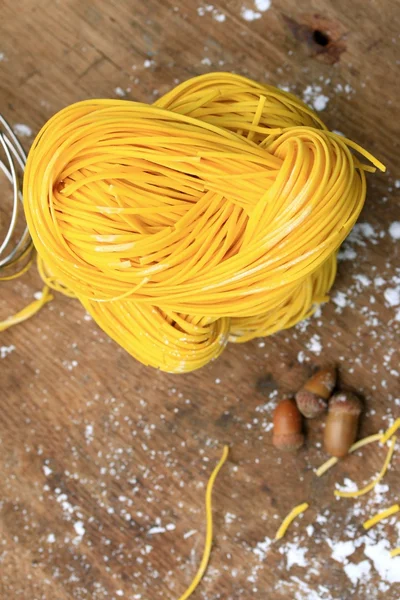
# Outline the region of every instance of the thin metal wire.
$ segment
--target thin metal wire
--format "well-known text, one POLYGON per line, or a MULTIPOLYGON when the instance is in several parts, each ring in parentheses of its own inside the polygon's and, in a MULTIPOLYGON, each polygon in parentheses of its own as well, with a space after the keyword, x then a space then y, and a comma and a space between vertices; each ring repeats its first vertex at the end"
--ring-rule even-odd
POLYGON ((32 241, 27 226, 19 237, 15 238, 15 233, 21 208, 23 203, 22 188, 22 178, 26 162, 26 154, 12 129, 3 116, 0 113, 0 151, 2 151, 0 157, 0 168, 7 178, 12 187, 13 201, 10 219, 4 238, 0 242, 0 272, 5 269, 14 266, 15 268, 20 260, 29 261, 33 248, 32 241))
MULTIPOLYGON (((0 281, 8 281, 23 275, 30 267, 34 259, 34 246, 21 208, 23 204, 22 181, 27 159, 26 155, 19 141, 10 126, 0 113, 0 169, 5 175, 12 187, 12 204, 11 213, 4 236, 0 234, 0 281), (24 227, 22 234, 19 233, 22 222, 24 227)), ((23 308, 0 322, 0 333, 11 327, 28 319, 38 312, 43 306, 53 298, 47 285, 45 285, 40 296, 28 304, 23 308)), ((3 212, 5 216, 9 211, 7 202, 6 208, 3 212)))

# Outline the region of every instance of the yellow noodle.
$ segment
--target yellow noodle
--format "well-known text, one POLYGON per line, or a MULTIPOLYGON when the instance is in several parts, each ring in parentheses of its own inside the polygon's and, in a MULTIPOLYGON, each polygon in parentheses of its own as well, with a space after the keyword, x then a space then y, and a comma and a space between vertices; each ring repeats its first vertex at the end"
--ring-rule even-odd
POLYGON ((211 475, 207 485, 205 502, 206 512, 206 536, 203 554, 201 562, 197 572, 187 590, 180 596, 179 600, 186 600, 190 597, 197 587, 205 573, 208 565, 212 547, 213 533, 212 502, 212 493, 214 484, 220 470, 228 458, 229 451, 229 447, 225 446, 220 460, 211 475))
POLYGON ((349 498, 355 498, 364 495, 374 489, 376 485, 380 482, 386 473, 388 468, 395 449, 396 440, 396 436, 393 436, 390 441, 390 444, 388 452, 382 468, 380 472, 377 477, 364 487, 355 491, 345 491, 335 490, 334 495, 338 497, 349 498))
POLYGON ((34 260, 34 256, 32 256, 32 249, 30 249, 28 254, 31 254, 26 262, 25 261, 27 257, 25 254, 23 256, 19 257, 17 261, 11 265, 7 265, 8 266, 1 270, 8 271, 11 266, 13 269, 17 269, 12 274, 6 275, 0 275, 0 281, 8 281, 13 280, 18 278, 27 272, 30 268, 34 260), (25 264, 21 265, 20 262, 25 262, 25 264))
MULTIPOLYGON (((373 434, 367 437, 360 440, 352 445, 349 450, 349 453, 352 453, 364 446, 376 442, 382 442, 382 434, 373 434)), ((322 475, 339 462, 339 459, 335 457, 331 457, 316 470, 315 473, 318 477, 322 476, 322 475)))
MULTIPOLYGON (((0 282, 5 281, 10 281, 18 278, 25 274, 30 268, 34 261, 34 248, 32 243, 28 242, 25 249, 12 260, 9 261, 6 266, 0 267, 0 282)), ((45 285, 40 298, 31 302, 18 312, 1 321, 0 322, 0 332, 1 332, 28 319, 37 313, 45 304, 53 299, 48 286, 45 285)))
POLYGON ((364 529, 368 530, 382 520, 389 517, 396 513, 400 511, 400 505, 396 504, 387 509, 383 511, 382 511, 373 517, 363 523, 363 525, 364 529))
POLYGON ((18 324, 28 319, 38 312, 45 304, 53 299, 53 297, 48 287, 46 286, 42 289, 41 297, 38 299, 33 301, 17 313, 11 317, 7 319, 0 322, 0 332, 4 331, 10 327, 14 325, 18 324))
POLYGON ((291 509, 292 510, 286 517, 283 521, 278 530, 275 537, 275 540, 279 540, 283 538, 288 528, 295 518, 304 512, 309 508, 309 503, 303 503, 291 509))
POLYGON ((381 443, 386 443, 400 427, 400 418, 397 418, 393 424, 387 430, 382 436, 381 443))
POLYGON ((234 74, 212 73, 186 81, 151 105, 119 100, 90 100, 71 105, 54 116, 40 131, 29 154, 24 183, 25 211, 29 228, 40 258, 39 265, 43 279, 52 288, 78 298, 103 330, 141 362, 171 372, 193 371, 220 355, 228 341, 241 342, 288 328, 312 314, 319 304, 327 301, 336 273, 336 251, 351 230, 363 206, 366 192, 365 171, 385 168, 367 152, 349 140, 328 131, 317 115, 293 95, 234 74), (354 150, 374 166, 362 165, 354 150))

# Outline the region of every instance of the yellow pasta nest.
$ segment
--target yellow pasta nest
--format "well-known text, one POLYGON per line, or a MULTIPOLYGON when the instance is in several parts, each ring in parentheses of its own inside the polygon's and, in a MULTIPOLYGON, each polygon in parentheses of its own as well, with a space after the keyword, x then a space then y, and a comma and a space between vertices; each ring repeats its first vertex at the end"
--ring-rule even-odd
POLYGON ((365 172, 375 169, 362 163, 353 150, 383 171, 385 167, 353 142, 328 130, 315 113, 291 94, 229 73, 211 73, 182 83, 152 105, 120 100, 89 100, 69 106, 51 118, 38 135, 28 157, 24 185, 26 219, 38 253, 40 273, 49 287, 77 297, 102 329, 139 361, 169 372, 192 371, 218 356, 229 341, 242 342, 287 328, 313 313, 318 304, 326 301, 336 273, 336 251, 351 230, 363 206, 366 192, 365 172))

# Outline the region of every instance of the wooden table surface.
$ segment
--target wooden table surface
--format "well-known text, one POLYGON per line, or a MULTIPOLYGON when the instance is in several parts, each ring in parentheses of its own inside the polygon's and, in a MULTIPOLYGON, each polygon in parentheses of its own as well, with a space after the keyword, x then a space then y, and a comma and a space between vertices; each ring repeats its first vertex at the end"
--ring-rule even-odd
MULTIPOLYGON (((59 295, 34 318, 1 334, 0 387, 0 598, 8 599, 172 600, 179 598, 194 575, 201 556, 205 527, 203 500, 206 482, 226 443, 231 446, 230 459, 217 480, 214 497, 215 541, 208 573, 192 598, 198 600, 293 599, 297 600, 398 599, 400 595, 400 558, 388 561, 386 549, 400 544, 400 519, 392 518, 363 537, 362 523, 366 518, 399 500, 399 451, 379 490, 357 500, 338 500, 332 495, 336 484, 348 479, 362 486, 380 469, 386 451, 376 445, 346 460, 319 480, 312 470, 327 458, 321 445, 322 422, 309 422, 307 445, 295 456, 281 456, 271 444, 271 416, 278 397, 296 391, 318 364, 338 363, 341 385, 349 386, 363 395, 367 407, 360 430, 363 436, 385 428, 400 413, 399 358, 400 297, 399 244, 399 121, 397 113, 400 15, 399 3, 393 0, 283 1, 246 0, 206 4, 193 0, 2 0, 0 7, 0 112, 21 132, 27 150, 40 126, 55 112, 69 103, 91 97, 123 97, 150 103, 179 81, 213 70, 233 71, 289 89, 320 109, 325 122, 365 146, 388 166, 387 173, 368 176, 368 198, 359 223, 343 249, 331 301, 313 318, 289 331, 243 345, 230 345, 221 358, 196 373, 172 376, 140 365, 102 333, 77 302, 59 295), (280 522, 294 505, 309 499, 311 507, 280 543, 270 543, 280 522)), ((35 268, 20 280, 1 285, 0 310, 2 319, 29 301, 41 285, 35 268)))

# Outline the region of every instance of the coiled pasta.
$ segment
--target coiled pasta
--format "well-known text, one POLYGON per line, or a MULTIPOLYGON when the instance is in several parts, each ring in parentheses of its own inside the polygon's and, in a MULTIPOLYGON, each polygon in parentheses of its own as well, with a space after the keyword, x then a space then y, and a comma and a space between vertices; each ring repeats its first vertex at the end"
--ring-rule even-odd
POLYGON ((336 273, 336 252, 353 226, 363 206, 366 192, 365 171, 385 170, 382 164, 353 142, 329 131, 313 112, 291 94, 229 73, 211 73, 182 83, 151 106, 125 100, 88 100, 69 106, 51 118, 38 135, 29 154, 24 181, 25 212, 30 232, 40 258, 40 271, 47 286, 77 297, 103 330, 141 362, 171 372, 185 372, 201 367, 221 353, 228 341, 241 342, 288 328, 311 314, 319 303, 326 301, 336 273), (363 165, 362 157, 375 166, 363 165))

